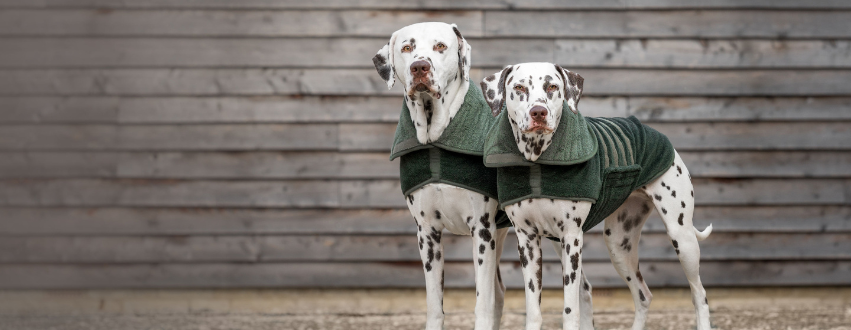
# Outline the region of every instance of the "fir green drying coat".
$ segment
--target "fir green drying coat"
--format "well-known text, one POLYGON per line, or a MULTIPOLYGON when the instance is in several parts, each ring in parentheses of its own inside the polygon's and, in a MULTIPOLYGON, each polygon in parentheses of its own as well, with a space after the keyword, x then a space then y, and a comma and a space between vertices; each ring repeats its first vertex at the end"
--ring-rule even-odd
MULTIPOLYGON (((496 120, 478 87, 471 83, 461 107, 437 141, 424 145, 419 143, 416 137, 416 130, 412 121, 408 107, 404 102, 395 135, 390 160, 400 157, 400 175, 402 191, 405 196, 429 183, 443 183, 471 190, 497 200, 497 169, 485 167, 482 161, 484 139, 496 120)), ((504 212, 500 211, 496 214, 497 228, 510 227, 510 222, 504 212)))
POLYGON ((507 112, 503 110, 488 135, 484 148, 484 161, 487 166, 498 168, 498 194, 501 207, 532 198, 546 198, 590 201, 594 203, 583 227, 584 232, 589 230, 615 211, 635 189, 656 179, 671 167, 675 152, 669 140, 659 132, 643 124, 633 116, 626 118, 585 118, 580 114, 575 114, 565 105, 562 112, 563 116, 554 134, 552 143, 534 163, 526 160, 516 144, 507 112))

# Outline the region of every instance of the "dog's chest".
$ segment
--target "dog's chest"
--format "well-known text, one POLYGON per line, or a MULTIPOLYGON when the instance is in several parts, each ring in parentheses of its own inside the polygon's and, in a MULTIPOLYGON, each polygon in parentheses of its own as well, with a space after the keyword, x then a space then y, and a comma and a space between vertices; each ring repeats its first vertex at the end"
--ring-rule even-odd
POLYGON ((541 236, 558 238, 562 237, 567 230, 571 228, 580 228, 592 205, 592 202, 582 201, 563 200, 544 198, 533 198, 524 200, 513 204, 507 205, 505 209, 514 224, 516 228, 522 228, 531 233, 536 233, 541 236))
POLYGON ((421 217, 424 221, 443 225, 448 231, 458 235, 470 235, 471 227, 479 222, 481 217, 487 212, 492 218, 497 210, 497 201, 479 193, 447 184, 440 183, 426 184, 412 193, 408 199, 408 205, 413 215, 421 217))

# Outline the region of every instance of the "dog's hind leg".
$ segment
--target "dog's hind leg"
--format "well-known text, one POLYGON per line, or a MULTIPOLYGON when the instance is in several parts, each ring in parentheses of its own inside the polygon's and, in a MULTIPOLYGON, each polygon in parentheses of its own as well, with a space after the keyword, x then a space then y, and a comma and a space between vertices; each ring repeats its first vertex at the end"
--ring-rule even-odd
POLYGON ((614 267, 630 289, 634 301, 635 313, 632 330, 643 330, 646 322, 648 309, 652 299, 652 295, 641 274, 639 269, 638 250, 641 230, 652 209, 652 203, 643 193, 633 193, 616 211, 605 219, 604 228, 604 238, 614 267))
MULTIPOLYGON (((594 330, 592 295, 592 287, 582 271, 581 276, 580 283, 582 283, 582 288, 580 291, 580 330, 594 330)), ((560 241, 551 241, 561 261, 563 252, 560 241)))
POLYGON ((709 308, 705 290, 700 280, 699 271, 700 251, 698 241, 706 238, 711 231, 711 225, 705 232, 699 232, 693 225, 694 195, 689 173, 678 154, 676 154, 673 164, 662 176, 646 186, 645 191, 652 199, 662 218, 689 283, 696 312, 697 330, 710 330, 709 308))

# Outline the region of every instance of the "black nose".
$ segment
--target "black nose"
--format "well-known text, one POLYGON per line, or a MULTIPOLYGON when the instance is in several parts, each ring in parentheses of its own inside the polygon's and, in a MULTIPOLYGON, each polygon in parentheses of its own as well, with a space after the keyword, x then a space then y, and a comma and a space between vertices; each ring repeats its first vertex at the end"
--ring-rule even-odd
POLYGON ((533 121, 543 121, 545 120, 548 113, 547 109, 545 107, 541 106, 534 106, 530 111, 530 116, 532 117, 533 121))
POLYGON ((427 74, 430 70, 431 66, 429 62, 423 60, 419 60, 414 62, 410 65, 410 70, 412 74, 416 76, 421 75, 427 74))

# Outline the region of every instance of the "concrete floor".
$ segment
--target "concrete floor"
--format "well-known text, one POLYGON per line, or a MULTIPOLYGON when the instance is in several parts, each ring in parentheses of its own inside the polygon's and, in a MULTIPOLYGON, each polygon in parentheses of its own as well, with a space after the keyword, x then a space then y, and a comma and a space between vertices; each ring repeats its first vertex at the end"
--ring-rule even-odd
MULTIPOLYGON (((0 330, 47 329, 77 330, 156 329, 160 330, 291 329, 313 330, 394 329, 423 329, 425 293, 419 290, 124 290, 117 291, 0 291, 0 330)), ((708 289, 713 326, 718 329, 776 329, 851 330, 851 288, 791 288, 745 289, 708 289)), ((694 329, 694 316, 687 289, 656 289, 646 329, 694 329)), ((630 296, 626 289, 594 290, 595 321, 597 329, 630 329, 633 315, 630 296)), ((448 290, 445 298, 446 329, 471 329, 473 325, 472 311, 475 293, 471 290, 448 290)), ((507 295, 505 314, 502 321, 502 329, 522 329, 525 320, 522 290, 511 290, 507 295)), ((560 329, 561 290, 545 290, 542 302, 546 329, 560 329)))

